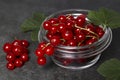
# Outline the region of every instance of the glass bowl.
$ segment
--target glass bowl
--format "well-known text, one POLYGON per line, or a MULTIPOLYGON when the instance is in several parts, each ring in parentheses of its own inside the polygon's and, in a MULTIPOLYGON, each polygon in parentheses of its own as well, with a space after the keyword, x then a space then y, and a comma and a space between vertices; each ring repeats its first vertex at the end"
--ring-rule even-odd
MULTIPOLYGON (((70 46, 66 46, 60 45, 55 47, 54 55, 52 57, 53 62, 59 66, 64 68, 71 69, 84 69, 89 67, 95 64, 99 59, 102 53, 110 44, 112 40, 112 32, 110 28, 108 27, 107 26, 104 30, 105 33, 104 34, 99 40, 90 45, 75 47, 70 46)), ((79 9, 68 9, 70 10, 65 10, 57 12, 52 14, 47 17, 46 18, 43 22, 50 19, 51 18, 57 17, 62 14, 64 15, 69 14, 73 15, 75 17, 80 15, 83 14, 87 15, 89 10, 79 9)), ((49 41, 46 37, 46 29, 45 31, 42 25, 44 24, 42 23, 40 30, 38 34, 38 38, 39 42, 44 41, 50 42, 49 41)))

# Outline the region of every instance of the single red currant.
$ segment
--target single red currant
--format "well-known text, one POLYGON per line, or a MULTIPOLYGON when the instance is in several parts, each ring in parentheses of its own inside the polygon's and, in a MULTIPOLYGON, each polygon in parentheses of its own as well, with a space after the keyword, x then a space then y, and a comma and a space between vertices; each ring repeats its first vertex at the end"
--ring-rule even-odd
POLYGON ((41 50, 44 48, 39 48, 35 50, 35 55, 38 57, 43 57, 44 55, 44 50, 41 50))
POLYGON ((20 58, 23 62, 27 62, 29 59, 29 58, 28 54, 24 53, 20 56, 20 58))
POLYGON ((57 18, 53 18, 49 19, 49 20, 52 25, 54 24, 58 24, 58 22, 59 22, 57 18))
POLYGON ((12 43, 12 45, 16 46, 20 45, 18 46, 22 46, 22 44, 21 40, 14 40, 12 43))
POLYGON ((47 45, 49 46, 45 47, 44 52, 45 50, 45 55, 46 53, 49 57, 50 56, 54 54, 54 47, 51 45, 47 45))
POLYGON ((62 33, 62 32, 66 30, 66 25, 63 23, 59 23, 58 27, 58 31, 62 33))
POLYGON ((7 69, 11 70, 15 69, 15 67, 14 63, 10 62, 8 62, 6 66, 7 68, 7 69))
POLYGON ((37 63, 40 65, 45 65, 46 63, 46 58, 44 57, 40 58, 42 57, 38 57, 37 59, 37 63))
POLYGON ((22 67, 23 65, 23 61, 20 59, 16 59, 14 62, 15 66, 18 67, 22 67))
POLYGON ((56 26, 52 26, 50 29, 50 33, 53 34, 57 33, 58 29, 58 27, 56 26))
POLYGON ((22 46, 26 47, 26 49, 29 45, 29 42, 26 40, 21 40, 22 46))
POLYGON ((68 47, 69 46, 77 46, 77 42, 73 39, 69 40, 67 42, 68 47))
POLYGON ((86 21, 84 16, 83 18, 83 15, 81 15, 77 17, 76 20, 76 24, 81 27, 83 27, 86 21))
POLYGON ((86 38, 85 34, 81 32, 80 33, 76 35, 77 40, 80 42, 85 40, 86 38))
POLYGON ((59 23, 60 22, 65 23, 66 21, 66 16, 65 15, 62 15, 58 16, 59 23))
POLYGON ((69 30, 65 30, 62 34, 63 39, 68 40, 72 39, 73 37, 73 32, 69 30))
POLYGON ((38 44, 38 48, 42 48, 41 49, 45 47, 46 43, 47 42, 41 42, 38 44))
POLYGON ((98 35, 100 39, 104 34, 105 33, 103 29, 102 28, 98 26, 99 27, 94 28, 96 29, 96 32, 98 35))
POLYGON ((13 53, 8 53, 6 56, 6 60, 10 62, 11 62, 15 61, 16 57, 13 53))
POLYGON ((67 20, 65 24, 66 24, 66 28, 71 30, 72 29, 73 29, 74 24, 72 20, 67 20))
POLYGON ((23 47, 21 46, 14 46, 12 50, 13 52, 16 56, 20 56, 23 52, 23 47))
POLYGON ((60 44, 61 42, 60 37, 58 36, 53 36, 52 38, 51 36, 50 43, 55 46, 56 46, 60 44))
POLYGON ((4 52, 8 53, 12 51, 12 49, 13 45, 9 43, 5 43, 3 46, 3 48, 4 52))
POLYGON ((50 29, 52 25, 51 25, 50 21, 45 21, 43 24, 43 26, 45 30, 49 30, 50 29))

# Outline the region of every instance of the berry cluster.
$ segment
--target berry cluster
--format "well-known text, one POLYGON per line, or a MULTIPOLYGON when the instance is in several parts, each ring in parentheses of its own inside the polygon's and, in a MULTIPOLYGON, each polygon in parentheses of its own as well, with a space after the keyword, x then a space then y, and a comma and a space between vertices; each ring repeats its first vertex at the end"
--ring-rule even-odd
POLYGON ((46 64, 46 60, 45 55, 51 56, 54 52, 54 48, 50 43, 42 42, 40 43, 39 43, 38 47, 35 51, 35 55, 39 58, 37 58, 37 63, 40 65, 45 65, 46 64))
POLYGON ((15 40, 11 43, 8 42, 4 44, 3 49, 6 54, 7 52, 6 56, 6 60, 9 62, 6 64, 6 66, 9 70, 13 70, 14 69, 17 67, 22 67, 24 63, 28 61, 29 59, 28 53, 28 49, 27 49, 29 45, 29 42, 26 40, 15 40))
MULTIPOLYGON (((54 18, 50 18, 50 19, 45 21, 43 24, 43 28, 48 31, 47 32, 46 35, 47 39, 49 39, 49 42, 42 42, 38 44, 41 45, 41 44, 45 46, 45 44, 48 44, 52 47, 46 46, 49 47, 50 49, 48 50, 43 47, 37 47, 40 48, 36 50, 36 54, 38 57, 38 53, 41 57, 40 53, 41 54, 48 54, 46 53, 47 51, 52 52, 52 54, 54 53, 53 49, 50 48, 53 48, 54 48, 54 47, 59 45, 70 46, 82 46, 89 45, 95 42, 101 38, 103 36, 104 32, 103 28, 97 25, 95 25, 88 20, 87 19, 86 15, 82 14, 78 16, 75 16, 71 14, 66 14, 68 15, 59 15, 58 17, 54 18)), ((43 64, 39 62, 43 62, 43 60, 41 60, 41 58, 38 58, 38 64, 42 64, 43 66, 43 64)), ((46 62, 45 57, 44 59, 44 63, 46 62)))

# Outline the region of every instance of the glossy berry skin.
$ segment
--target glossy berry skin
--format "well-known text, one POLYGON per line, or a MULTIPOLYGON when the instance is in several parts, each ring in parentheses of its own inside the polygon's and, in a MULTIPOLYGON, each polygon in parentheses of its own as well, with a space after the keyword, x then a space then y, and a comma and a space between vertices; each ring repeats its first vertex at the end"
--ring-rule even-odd
POLYGON ((69 30, 67 30, 63 32, 62 35, 63 39, 68 40, 72 39, 73 37, 73 32, 69 30))
POLYGON ((84 16, 83 15, 79 15, 81 16, 78 16, 76 20, 76 24, 81 27, 83 27, 83 25, 84 25, 86 21, 84 16))
POLYGON ((82 32, 81 31, 79 28, 78 28, 74 28, 74 34, 76 35, 82 32))
POLYGON ((72 29, 73 29, 74 24, 72 20, 67 20, 65 24, 66 24, 66 28, 71 30, 72 29))
POLYGON ((45 21, 43 24, 43 26, 45 30, 49 30, 52 25, 51 25, 50 21, 45 21))
POLYGON ((53 34, 57 33, 58 29, 58 27, 54 26, 53 25, 50 29, 50 33, 53 34))
POLYGON ((70 39, 72 40, 67 41, 67 46, 77 46, 77 43, 74 39, 70 39))
POLYGON ((97 27, 95 28, 96 30, 97 35, 98 33, 99 38, 101 38, 104 34, 105 33, 101 27, 97 27))
POLYGON ((70 59, 64 59, 62 63, 63 63, 64 66, 66 66, 70 65, 73 61, 70 59))
POLYGON ((74 21, 74 17, 71 15, 67 15, 66 18, 67 20, 71 20, 74 21))
POLYGON ((3 46, 3 48, 4 52, 8 53, 12 51, 13 45, 9 43, 5 43, 3 46))
POLYGON ((22 46, 22 44, 21 40, 14 40, 12 43, 12 45, 16 46, 20 45, 18 46, 22 46))
POLYGON ((26 40, 21 40, 22 46, 26 47, 27 49, 29 45, 29 42, 26 40))
POLYGON ((50 45, 48 45, 44 50, 46 55, 47 54, 49 56, 53 55, 54 53, 54 47, 50 45))
POLYGON ((40 42, 38 45, 38 48, 44 48, 46 44, 46 42, 42 41, 44 42, 40 42))
POLYGON ((46 63, 46 58, 44 57, 40 58, 42 57, 38 57, 37 59, 37 63, 40 65, 45 65, 46 63))
POLYGON ((88 45, 92 44, 97 40, 93 39, 90 39, 86 41, 86 45, 88 45))
POLYGON ((49 20, 52 25, 54 24, 57 24, 59 22, 57 18, 53 18, 49 19, 49 20))
POLYGON ((55 46, 56 46, 60 44, 61 42, 60 37, 58 36, 53 36, 52 38, 51 36, 50 43, 55 46))
POLYGON ((85 34, 81 32, 80 33, 76 35, 77 40, 80 42, 85 40, 86 38, 85 34))
POLYGON ((12 70, 16 69, 15 68, 15 67, 14 63, 10 62, 9 61, 6 65, 7 69, 12 70))
POLYGON ((22 62, 26 62, 30 59, 29 58, 28 54, 24 53, 20 56, 20 60, 24 61, 22 62))
POLYGON ((12 50, 12 51, 16 56, 20 56, 23 52, 23 50, 22 46, 14 46, 12 50))
POLYGON ((59 23, 58 27, 58 31, 62 33, 62 32, 66 30, 66 25, 63 23, 59 23))
POLYGON ((16 56, 12 53, 8 53, 6 56, 6 60, 10 62, 14 62, 16 58, 16 56))
POLYGON ((50 38, 54 35, 50 32, 47 32, 46 35, 47 38, 50 39, 52 39, 50 38))
POLYGON ((42 51, 42 48, 39 48, 35 50, 35 55, 38 57, 43 57, 45 53, 43 49, 42 51))
POLYGON ((65 23, 66 21, 66 16, 62 15, 58 16, 59 23, 60 22, 65 23))
POLYGON ((88 30, 83 32, 86 34, 90 34, 91 31, 92 32, 95 33, 95 27, 91 24, 87 24, 85 28, 88 30), (90 32, 89 32, 89 31, 90 31, 90 32))
POLYGON ((14 61, 14 65, 17 67, 22 67, 23 65, 23 61, 21 59, 17 59, 14 61))

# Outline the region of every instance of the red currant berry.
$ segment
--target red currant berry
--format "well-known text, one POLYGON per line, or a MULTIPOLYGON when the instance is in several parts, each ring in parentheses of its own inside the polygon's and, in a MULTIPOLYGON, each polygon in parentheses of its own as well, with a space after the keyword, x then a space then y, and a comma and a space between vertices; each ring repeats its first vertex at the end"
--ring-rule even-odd
POLYGON ((47 42, 42 42, 38 44, 38 48, 42 48, 41 49, 45 47, 46 43, 47 42))
POLYGON ((54 34, 57 33, 58 29, 58 27, 56 26, 52 26, 50 29, 50 33, 54 34))
POLYGON ((66 16, 62 15, 58 16, 59 23, 60 22, 65 23, 66 21, 66 16))
POLYGON ((45 30, 49 30, 51 26, 51 25, 50 21, 45 21, 43 24, 43 26, 45 30))
POLYGON ((72 15, 67 15, 66 18, 68 20, 72 20, 73 22, 74 18, 72 15))
POLYGON ((13 52, 16 56, 20 56, 22 54, 23 50, 24 49, 20 46, 14 46, 12 50, 13 52))
POLYGON ((54 35, 49 31, 46 33, 46 37, 49 39, 54 35))
POLYGON ((37 62, 39 65, 45 65, 46 63, 46 58, 44 57, 40 58, 42 57, 38 57, 37 62))
POLYGON ((74 32, 76 36, 77 34, 81 33, 81 30, 78 28, 74 28, 74 32))
POLYGON ((63 61, 63 65, 66 66, 70 65, 73 61, 70 59, 66 59, 63 61))
POLYGON ((7 69, 11 70, 15 69, 15 67, 14 63, 10 62, 8 62, 6 66, 7 68, 7 69))
POLYGON ((54 53, 54 47, 50 45, 48 45, 44 50, 46 55, 47 54, 49 56, 53 55, 54 53))
POLYGON ((86 40, 86 45, 89 45, 94 43, 96 41, 93 39, 88 39, 90 40, 86 40))
POLYGON ((66 28, 71 30, 72 29, 73 29, 74 24, 72 20, 67 20, 65 24, 66 24, 66 28))
POLYGON ((70 46, 77 46, 77 42, 73 39, 68 41, 67 40, 67 45, 70 46))
POLYGON ((13 53, 8 53, 6 56, 6 60, 10 62, 11 62, 15 61, 16 57, 13 53))
POLYGON ((51 36, 50 43, 55 46, 56 46, 60 44, 61 42, 60 37, 58 36, 53 36, 52 38, 51 36))
POLYGON ((43 48, 39 48, 35 50, 35 55, 39 57, 43 57, 44 55, 44 50, 41 49, 43 48))
POLYGON ((76 20, 76 24, 81 27, 83 27, 86 21, 84 16, 83 18, 83 15, 79 15, 81 16, 78 16, 76 20))
POLYGON ((101 27, 97 27, 95 28, 96 30, 97 35, 98 33, 99 38, 101 38, 104 34, 105 33, 101 27))
POLYGON ((12 51, 12 49, 13 45, 9 43, 5 43, 3 46, 3 48, 4 52, 8 53, 12 51))
POLYGON ((49 20, 52 25, 54 24, 58 24, 58 22, 59 22, 57 18, 53 18, 49 19, 49 20))
POLYGON ((29 42, 26 40, 21 40, 22 46, 26 47, 26 49, 29 45, 29 42))
POLYGON ((62 32, 66 30, 66 25, 63 23, 59 23, 58 27, 58 31, 62 33, 62 32))
POLYGON ((15 46, 19 46, 17 45, 22 46, 22 44, 21 40, 15 40, 11 43, 15 46))
POLYGON ((29 59, 28 54, 24 53, 20 56, 20 58, 23 62, 27 62, 29 59))
POLYGON ((86 38, 84 33, 80 32, 80 33, 76 35, 77 40, 80 42, 85 40, 86 38))
POLYGON ((15 66, 18 67, 22 67, 23 65, 23 61, 20 59, 16 59, 14 62, 15 66))
POLYGON ((63 39, 68 40, 72 39, 73 37, 73 32, 69 30, 65 30, 62 34, 63 39))

